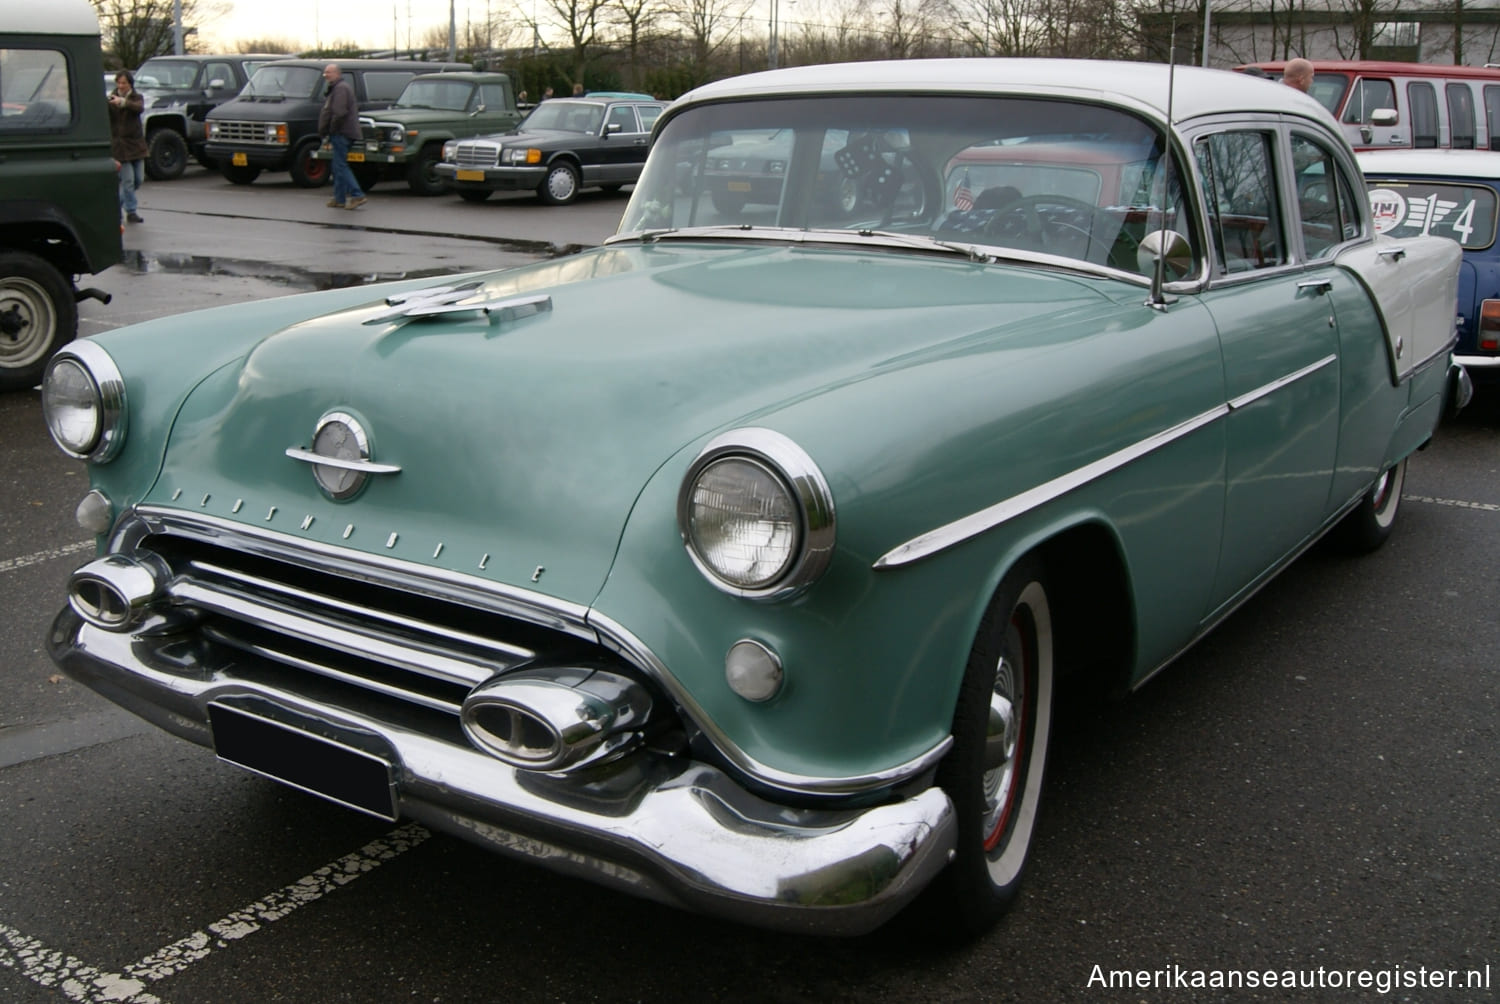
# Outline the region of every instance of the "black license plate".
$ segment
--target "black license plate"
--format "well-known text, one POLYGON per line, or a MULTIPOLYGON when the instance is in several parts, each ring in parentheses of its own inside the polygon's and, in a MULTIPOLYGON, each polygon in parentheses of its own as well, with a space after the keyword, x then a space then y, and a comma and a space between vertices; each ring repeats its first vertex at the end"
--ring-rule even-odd
POLYGON ((387 761, 358 749, 280 723, 218 704, 210 704, 209 713, 216 754, 222 760, 345 806, 392 822, 398 818, 392 767, 387 761))

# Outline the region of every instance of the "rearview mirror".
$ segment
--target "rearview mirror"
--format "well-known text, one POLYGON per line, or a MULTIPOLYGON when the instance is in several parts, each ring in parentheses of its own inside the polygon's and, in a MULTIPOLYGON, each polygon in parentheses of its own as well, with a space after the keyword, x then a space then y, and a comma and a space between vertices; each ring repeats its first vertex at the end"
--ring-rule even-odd
POLYGON ((1148 233, 1141 239, 1136 253, 1138 270, 1145 275, 1155 275, 1158 259, 1163 261, 1164 278, 1169 281, 1179 279, 1189 274, 1193 266, 1192 248, 1185 236, 1174 230, 1164 229, 1148 233))

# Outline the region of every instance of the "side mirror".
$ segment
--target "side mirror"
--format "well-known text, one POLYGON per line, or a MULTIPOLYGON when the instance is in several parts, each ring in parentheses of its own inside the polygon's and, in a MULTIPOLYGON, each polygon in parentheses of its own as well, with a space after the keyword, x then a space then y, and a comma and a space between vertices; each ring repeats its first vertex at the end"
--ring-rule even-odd
POLYGON ((1396 109, 1386 108, 1378 108, 1373 111, 1371 115, 1371 123, 1376 126, 1386 127, 1395 126, 1398 121, 1398 113, 1396 109))
POLYGON ((208 90, 219 90, 224 88, 227 86, 225 80, 218 78, 216 78, 209 81, 207 86, 208 90))
POLYGON ((1169 281, 1179 279, 1191 272, 1193 265, 1192 248, 1185 236, 1175 230, 1163 229, 1148 233, 1142 238, 1136 252, 1138 270, 1144 275, 1155 276, 1158 260, 1163 262, 1164 278, 1169 281))
POLYGON ((622 128, 621 124, 617 122, 610 122, 605 127, 604 134, 606 137, 611 134, 620 132, 622 128))

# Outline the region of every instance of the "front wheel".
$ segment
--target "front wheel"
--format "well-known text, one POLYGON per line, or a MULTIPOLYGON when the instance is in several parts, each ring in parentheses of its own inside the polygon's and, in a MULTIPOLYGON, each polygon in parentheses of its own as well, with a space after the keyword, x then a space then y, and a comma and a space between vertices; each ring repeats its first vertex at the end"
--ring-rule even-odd
POLYGON ((1337 540, 1346 550, 1356 553, 1368 553, 1380 547, 1394 531, 1399 512, 1407 461, 1402 459, 1379 477, 1358 504, 1343 519, 1335 530, 1337 540))
POLYGON ((538 190, 538 194, 542 202, 551 205, 565 205, 575 201, 580 185, 578 170, 566 161, 558 161, 550 167, 542 184, 538 190))
POLYGON ((182 135, 166 127, 153 131, 148 138, 148 148, 144 168, 147 175, 153 180, 172 180, 181 176, 185 171, 189 152, 186 142, 182 135))
POLYGON ((437 173, 436 168, 441 159, 441 144, 434 142, 424 146, 408 164, 407 184, 411 191, 421 196, 434 196, 442 194, 446 188, 443 178, 437 173))
POLYGON ((51 355, 75 337, 77 328, 77 307, 70 280, 44 259, 25 252, 0 252, 0 391, 26 390, 39 384, 51 355))
POLYGON ((937 781, 954 803, 958 845, 952 862, 930 889, 931 905, 943 915, 944 922, 965 934, 981 933, 1007 910, 1017 893, 1035 828, 1044 772, 1053 705, 1054 649, 1048 586, 1040 560, 1028 557, 1012 568, 999 585, 982 620, 967 663, 954 716, 952 749, 938 766, 937 781))
POLYGON ((320 187, 328 181, 331 173, 331 161, 319 160, 314 157, 320 143, 315 139, 304 143, 294 151, 291 159, 290 174, 294 185, 303 188, 313 188, 320 187))

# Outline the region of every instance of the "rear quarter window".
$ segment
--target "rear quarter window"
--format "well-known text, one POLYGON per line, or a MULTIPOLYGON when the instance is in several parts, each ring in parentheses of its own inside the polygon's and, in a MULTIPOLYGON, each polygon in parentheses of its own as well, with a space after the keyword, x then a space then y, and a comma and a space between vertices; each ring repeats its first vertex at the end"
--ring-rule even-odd
POLYGON ((393 102, 399 97, 407 84, 416 74, 408 71, 364 71, 363 78, 366 97, 368 101, 393 102))

